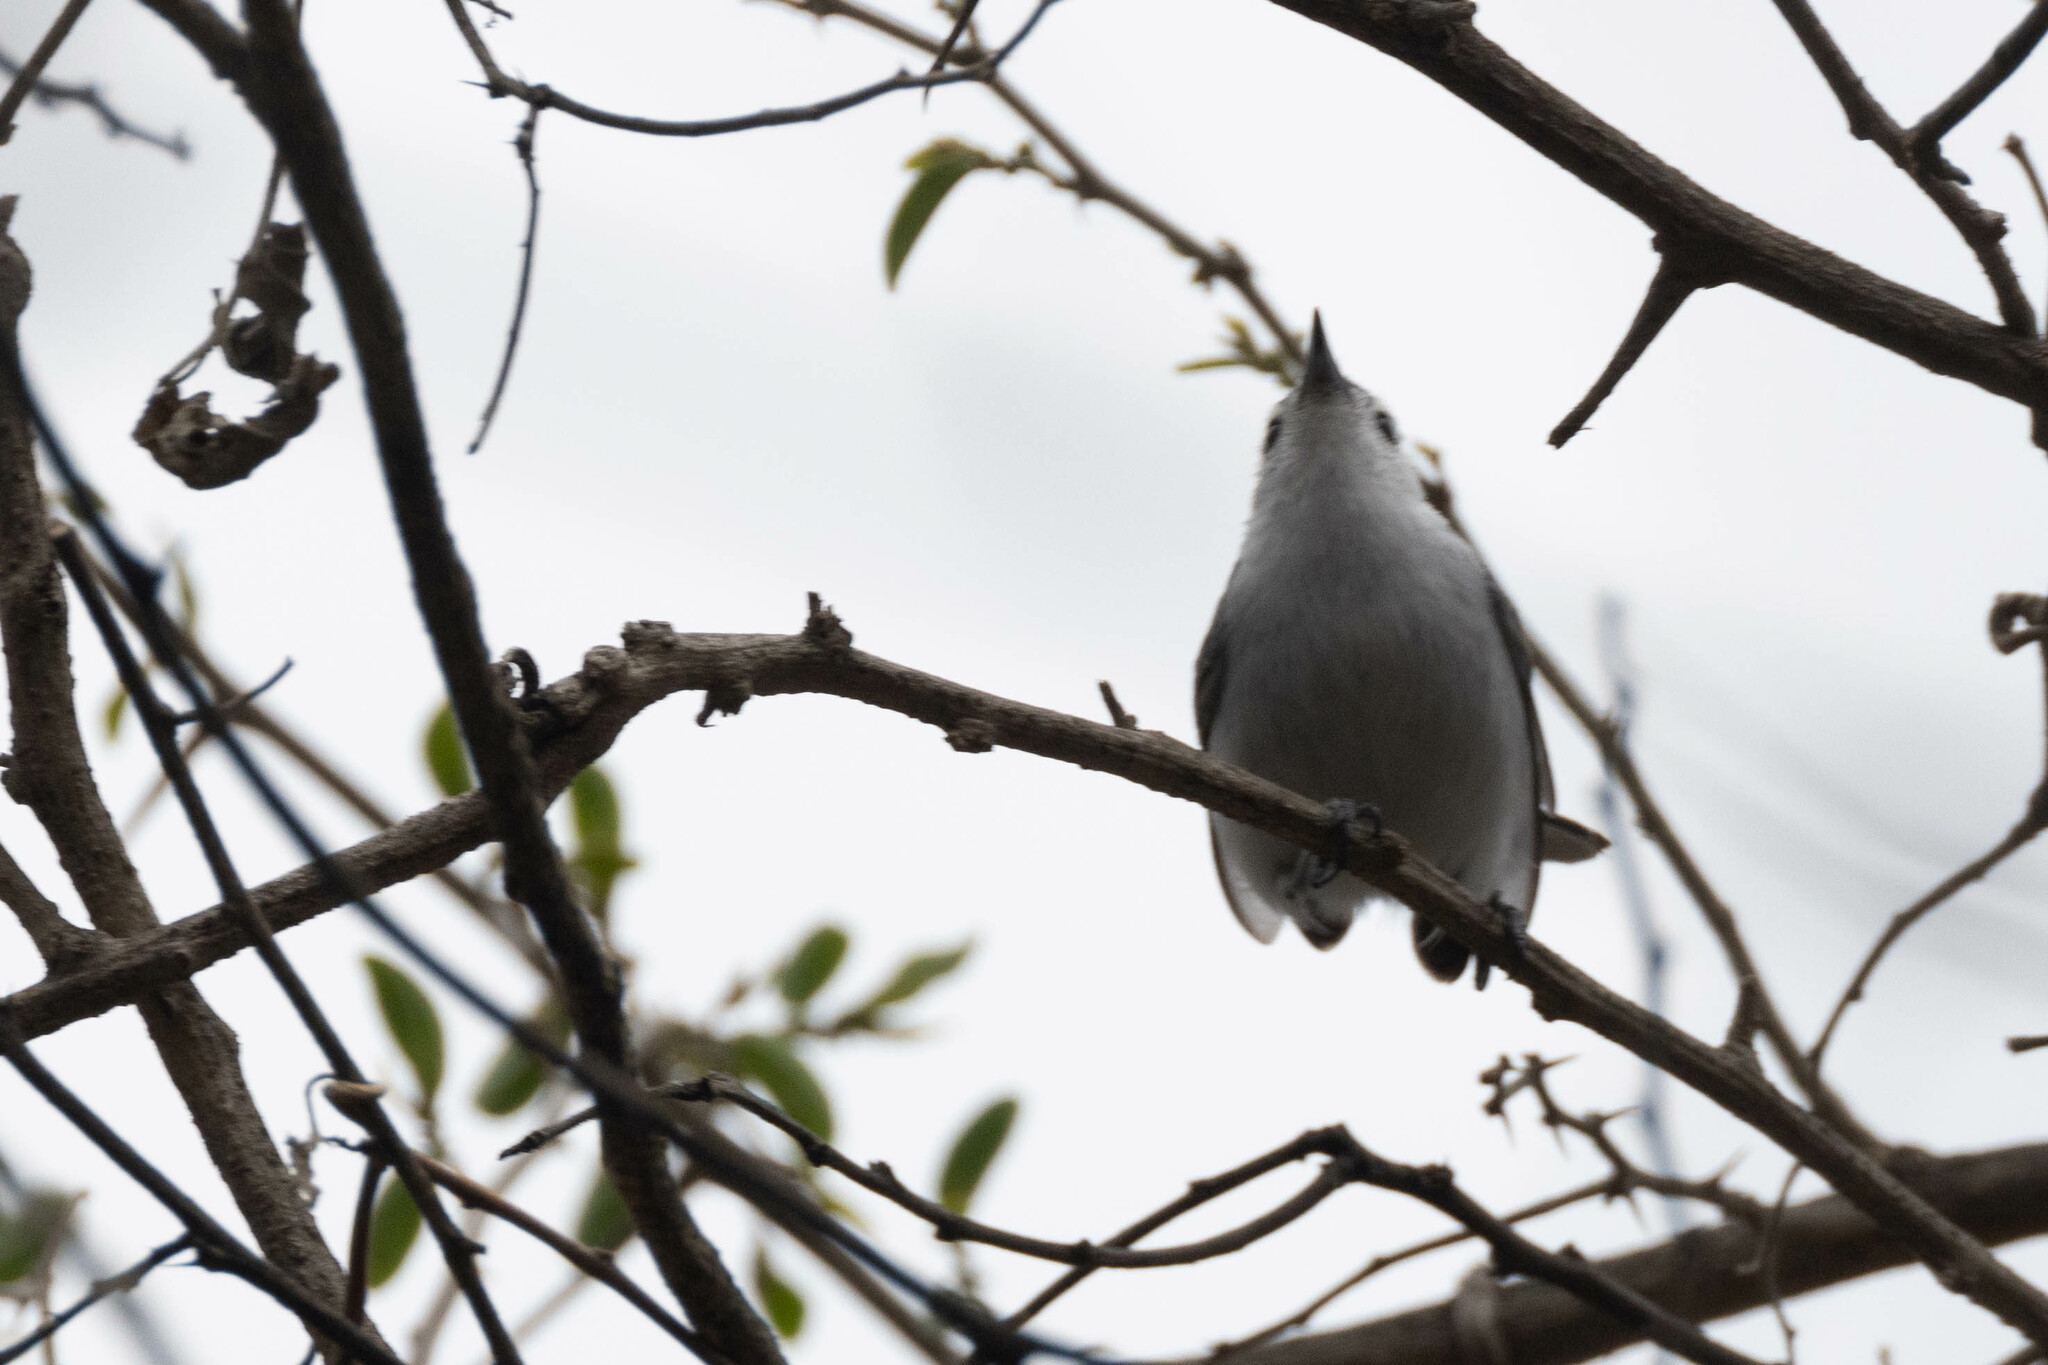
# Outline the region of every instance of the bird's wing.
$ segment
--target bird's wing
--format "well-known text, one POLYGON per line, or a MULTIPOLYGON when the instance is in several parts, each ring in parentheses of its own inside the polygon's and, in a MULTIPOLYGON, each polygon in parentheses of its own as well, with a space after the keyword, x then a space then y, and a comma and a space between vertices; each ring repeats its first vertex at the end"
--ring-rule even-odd
POLYGON ((1203 748, 1207 747, 1211 730, 1220 705, 1226 683, 1227 651, 1224 639, 1222 610, 1221 606, 1203 642, 1196 665, 1195 697, 1198 737, 1203 748))
POLYGON ((1515 608, 1489 571, 1485 579, 1495 621, 1521 695, 1533 761, 1535 805, 1539 811, 1550 811, 1554 804, 1554 793, 1546 749, 1532 692, 1532 666, 1525 633, 1515 608))
POLYGON ((1546 748, 1534 702, 1531 683, 1533 668, 1527 646, 1527 638, 1513 605, 1489 574, 1488 588, 1494 614, 1522 694, 1536 773, 1538 860, 1571 864, 1591 859, 1609 846, 1609 840, 1600 832, 1554 812, 1554 793, 1546 748))

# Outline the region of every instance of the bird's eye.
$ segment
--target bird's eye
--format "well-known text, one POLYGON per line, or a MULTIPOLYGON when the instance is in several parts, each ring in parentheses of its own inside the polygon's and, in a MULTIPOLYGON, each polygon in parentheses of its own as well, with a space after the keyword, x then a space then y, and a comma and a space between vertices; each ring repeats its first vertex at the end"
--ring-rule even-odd
POLYGON ((1381 410, 1375 412, 1375 419, 1379 432, 1389 444, 1398 444, 1399 440, 1395 425, 1389 414, 1381 410))
POLYGON ((1262 447, 1262 453, 1270 455, 1281 433, 1282 427, 1282 418, 1278 413, 1269 418, 1262 447))

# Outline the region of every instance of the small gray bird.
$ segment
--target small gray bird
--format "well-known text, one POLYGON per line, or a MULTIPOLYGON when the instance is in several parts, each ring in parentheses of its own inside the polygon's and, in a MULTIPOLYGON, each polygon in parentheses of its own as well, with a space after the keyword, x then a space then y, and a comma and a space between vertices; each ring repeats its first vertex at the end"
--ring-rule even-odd
MULTIPOLYGON (((1276 408, 1266 430, 1263 461, 1243 545, 1198 658, 1196 681, 1197 730, 1206 751, 1312 798, 1328 801, 1339 820, 1361 811, 1409 839, 1428 860, 1520 928, 1534 904, 1540 860, 1579 861, 1606 846, 1598 833, 1555 815, 1547 756, 1530 690, 1531 667, 1519 619, 1472 545, 1425 499, 1419 471, 1402 450, 1393 420, 1372 396, 1339 373, 1317 314, 1300 383, 1276 408)), ((1319 950, 1336 945, 1372 888, 1271 835, 1211 813, 1212 848, 1224 893, 1239 922, 1260 942, 1271 942, 1287 919, 1319 950)), ((1427 971, 1448 983, 1463 974, 1468 950, 1418 916, 1413 922, 1415 949, 1427 971)))

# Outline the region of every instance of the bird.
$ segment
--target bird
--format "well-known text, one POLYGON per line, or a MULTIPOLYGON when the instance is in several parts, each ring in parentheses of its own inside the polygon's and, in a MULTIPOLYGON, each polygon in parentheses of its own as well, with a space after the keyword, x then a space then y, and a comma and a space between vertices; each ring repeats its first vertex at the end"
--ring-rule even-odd
MULTIPOLYGON (((1399 833, 1424 857, 1497 912, 1519 939, 1536 898, 1541 861, 1581 861, 1606 846, 1598 832, 1556 814, 1547 754, 1531 690, 1531 661, 1519 617, 1475 548, 1426 495, 1421 474, 1384 405, 1340 372, 1317 312, 1297 383, 1272 412, 1243 543, 1197 659, 1195 694, 1198 734, 1204 751, 1329 805, 1337 822, 1366 817, 1399 833)), ((1343 938, 1373 888, 1295 845, 1212 812, 1209 830, 1218 877, 1232 913, 1255 939, 1269 944, 1290 919, 1310 945, 1327 951, 1343 938)), ((1412 940, 1422 966, 1439 981, 1456 982, 1471 954, 1442 929, 1415 915, 1412 940)), ((1487 963, 1479 963, 1474 984, 1486 985, 1487 963)))

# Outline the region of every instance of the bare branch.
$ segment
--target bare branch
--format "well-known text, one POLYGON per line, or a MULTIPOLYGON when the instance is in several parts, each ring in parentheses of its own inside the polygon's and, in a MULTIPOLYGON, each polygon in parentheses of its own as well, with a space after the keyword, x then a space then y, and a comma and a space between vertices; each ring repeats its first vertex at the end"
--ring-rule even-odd
POLYGON ((4 1016, 0 1014, 0 1049, 19 1074, 118 1166, 186 1226, 202 1264, 234 1274, 296 1314, 316 1336, 329 1338, 371 1365, 403 1365, 375 1336, 334 1310, 266 1260, 247 1249, 106 1125, 90 1108, 44 1068, 8 1029, 4 1016))
MULTIPOLYGON (((106 134, 112 138, 129 138, 160 149, 180 160, 189 159, 191 150, 182 133, 162 134, 136 125, 119 113, 93 84, 68 84, 39 79, 30 93, 37 105, 45 108, 63 104, 79 104, 98 117, 106 134)), ((10 78, 18 77, 24 67, 5 52, 0 52, 0 74, 10 78)))
POLYGON ((1041 0, 1027 20, 1002 48, 979 56, 974 65, 950 70, 937 69, 922 76, 903 71, 844 94, 805 105, 764 110, 749 115, 697 121, 658 120, 603 110, 563 95, 544 84, 532 84, 507 75, 494 61, 461 0, 448 0, 448 7, 485 76, 485 88, 492 97, 513 96, 537 109, 555 109, 580 120, 624 131, 653 136, 704 137, 821 120, 889 94, 907 90, 929 90, 940 86, 992 80, 1002 62, 1026 39, 1055 0, 1041 0))
MULTIPOLYGON (((519 1354, 476 1270, 476 1247, 456 1229, 410 1150, 373 1094, 338 1034, 276 942, 270 926, 249 896, 178 746, 175 719, 159 699, 100 590, 75 534, 67 530, 55 537, 56 548, 84 602, 178 798, 224 901, 249 933, 258 954, 336 1075, 365 1093, 361 1103, 348 1112, 370 1132, 380 1156, 389 1161, 412 1196, 469 1303, 499 1365, 519 1365, 519 1354)), ((144 611, 145 630, 158 657, 200 706, 209 730, 232 748, 238 744, 162 629, 151 629, 157 615, 144 611)), ((349 1299, 350 1320, 360 1319, 360 1304, 349 1299)))
POLYGON ((697 1334, 653 1300, 616 1266, 610 1257, 558 1232, 539 1219, 487 1187, 434 1158, 422 1155, 419 1159, 433 1180, 454 1194, 466 1207, 481 1210, 523 1231, 556 1252, 585 1275, 606 1285, 698 1357, 713 1362, 721 1360, 697 1334))
POLYGON ((0 1349, 0 1365, 5 1365, 22 1357, 52 1337, 72 1320, 106 1298, 131 1291, 152 1270, 175 1255, 195 1247, 195 1239, 188 1233, 157 1248, 133 1265, 115 1275, 95 1281, 80 1300, 49 1318, 26 1336, 0 1349))
MULTIPOLYGON (((1595 1262, 1602 1272, 1695 1323, 1722 1319, 1768 1305, 1770 1292, 1753 1265, 1759 1242, 1757 1230, 1738 1221, 1695 1229, 1655 1245, 1595 1262)), ((2048 1143, 1936 1159, 1920 1153, 1903 1171, 1928 1199, 1990 1246, 2048 1233, 2048 1143)), ((1788 1207, 1779 1226, 1779 1291, 1792 1298, 1912 1262, 1909 1252, 1840 1196, 1829 1195, 1788 1207)), ((1449 1328, 1447 1303, 1439 1302, 1357 1325, 1226 1352, 1231 1365, 1472 1365, 1449 1328)), ((1516 1365, 1566 1365, 1603 1358, 1643 1338, 1549 1284, 1510 1284, 1501 1291, 1499 1322, 1516 1365)))
POLYGON ((2027 14, 2011 32, 1999 42, 1984 64, 1948 97, 1927 114, 1906 133, 1907 142, 1918 159, 1937 155, 1940 141, 2016 72, 2048 32, 2048 8, 2032 0, 2027 14))
POLYGON ((522 263, 512 317, 508 328, 502 361, 490 395, 467 453, 476 454, 485 441, 508 383, 527 311, 536 247, 541 195, 535 164, 535 138, 541 106, 531 106, 512 144, 523 168, 529 191, 529 210, 526 235, 521 247, 522 263))
POLYGON ((2008 330, 2021 337, 2037 336, 2036 318, 2001 243, 2006 230, 2003 215, 1983 209, 1960 188, 1969 178, 1942 158, 1937 136, 1921 142, 1901 128, 1868 91, 1806 0, 1773 0, 1844 108, 1853 136, 1874 142, 1929 196, 1974 253, 1990 284, 2008 330))
POLYGON ((1658 236, 1683 245, 1690 257, 1731 283, 1739 283, 1944 375, 1959 378, 2034 410, 2048 408, 2048 367, 2030 332, 1986 322, 1954 306, 1891 281, 1785 232, 1713 195, 1532 73, 1480 33, 1472 23, 1473 6, 1460 0, 1416 0, 1396 6, 1369 0, 1272 0, 1280 5, 1383 51, 1440 84, 1552 161, 1645 222, 1658 236))
POLYGON ((39 82, 43 71, 85 10, 89 0, 68 0, 45 36, 18 71, 13 73, 13 80, 4 94, 0 94, 0 145, 6 145, 14 130, 13 120, 23 101, 39 82))

